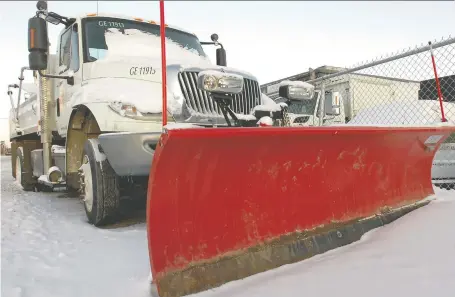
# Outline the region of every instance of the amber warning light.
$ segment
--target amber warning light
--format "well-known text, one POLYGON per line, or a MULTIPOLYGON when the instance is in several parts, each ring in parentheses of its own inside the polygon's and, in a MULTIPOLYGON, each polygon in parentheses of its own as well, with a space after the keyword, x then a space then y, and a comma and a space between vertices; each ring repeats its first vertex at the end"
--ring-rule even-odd
POLYGON ((30 47, 31 49, 35 48, 35 35, 36 31, 35 28, 30 28, 29 32, 30 36, 30 47))

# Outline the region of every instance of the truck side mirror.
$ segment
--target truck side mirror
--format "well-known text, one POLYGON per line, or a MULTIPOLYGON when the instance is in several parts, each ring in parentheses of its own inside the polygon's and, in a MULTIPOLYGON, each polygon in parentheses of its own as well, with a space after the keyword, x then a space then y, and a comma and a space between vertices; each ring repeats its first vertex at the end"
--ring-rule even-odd
POLYGON ((220 48, 216 49, 216 64, 220 66, 227 66, 226 56, 226 52, 224 48, 220 48))
POLYGON ((48 41, 46 21, 43 19, 38 17, 34 17, 29 19, 28 28, 28 39, 29 61, 29 68, 32 70, 47 70, 48 48, 48 41))

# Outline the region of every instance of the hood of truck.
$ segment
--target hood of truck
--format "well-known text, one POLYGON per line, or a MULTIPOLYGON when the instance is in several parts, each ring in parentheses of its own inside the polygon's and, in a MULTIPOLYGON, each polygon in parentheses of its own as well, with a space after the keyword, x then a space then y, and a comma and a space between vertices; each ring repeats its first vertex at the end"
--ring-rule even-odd
MULTIPOLYGON (((107 59, 89 63, 83 64, 83 74, 82 87, 73 96, 73 104, 87 103, 92 102, 111 102, 118 101, 135 105, 138 110, 143 113, 161 113, 162 103, 161 94, 162 90, 161 81, 162 83, 161 61, 159 58, 147 57, 126 57, 122 59, 121 57, 115 57, 115 59, 107 59)), ((204 58, 199 56, 193 57, 193 59, 174 58, 171 56, 168 61, 167 72, 168 110, 173 114, 177 114, 181 113, 184 100, 177 77, 178 73, 182 71, 193 71, 198 72, 204 70, 218 70, 222 69, 227 73, 235 73, 247 78, 257 80, 254 76, 247 72, 228 67, 223 67, 214 65, 204 58)))
MULTIPOLYGON (((83 81, 102 78, 123 78, 149 81, 161 83, 161 79, 162 75, 161 70, 161 57, 125 57, 117 56, 107 59, 100 60, 93 62, 84 64, 82 77, 83 81)), ((204 57, 193 55, 189 58, 187 57, 173 58, 171 57, 167 59, 167 65, 179 65, 182 67, 189 66, 208 67, 212 66, 211 61, 204 57)))
MULTIPOLYGON (((102 78, 92 79, 83 82, 81 88, 78 88, 71 98, 71 105, 74 106, 79 104, 96 103, 102 103, 121 102, 125 104, 132 104, 142 113, 161 113, 162 109, 162 89, 161 82, 157 82, 146 80, 117 77, 102 78)), ((168 88, 167 96, 168 100, 168 110, 172 112, 177 112, 183 103, 183 98, 179 98, 174 95, 172 89, 168 88)))
MULTIPOLYGON (((122 78, 142 80, 161 83, 162 79, 161 64, 161 57, 115 57, 113 58, 83 64, 83 68, 82 77, 83 81, 102 78, 122 78)), ((201 56, 193 55, 189 57, 167 57, 168 81, 171 75, 176 75, 180 71, 195 71, 197 72, 205 70, 222 70, 227 73, 234 73, 250 79, 257 80, 251 73, 233 68, 215 65, 213 65, 209 59, 201 56)))

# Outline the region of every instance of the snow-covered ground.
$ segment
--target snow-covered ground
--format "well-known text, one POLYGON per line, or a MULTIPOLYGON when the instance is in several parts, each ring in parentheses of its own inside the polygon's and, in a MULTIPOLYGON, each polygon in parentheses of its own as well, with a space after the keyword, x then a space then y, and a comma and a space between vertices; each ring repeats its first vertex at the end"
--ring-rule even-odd
POLYGON ((108 229, 99 229, 87 223, 83 205, 78 198, 70 198, 60 193, 45 193, 23 192, 11 176, 11 158, 2 156, 1 163, 1 297, 70 297, 139 296, 137 297, 149 296, 149 263, 145 224, 141 223, 122 228, 108 229))
MULTIPOLYGON (((10 157, 1 157, 1 289, 1 297, 79 296, 89 297, 120 296, 137 297, 150 296, 149 269, 145 223, 139 223, 127 227, 111 229, 97 229, 87 223, 82 205, 77 198, 69 198, 60 193, 23 193, 10 175, 10 157)), ((303 262, 286 266, 225 285, 216 289, 196 294, 200 297, 307 296, 370 296, 455 297, 455 191, 436 190, 437 198, 431 204, 415 211, 391 224, 368 233, 359 242, 312 258, 303 262)))

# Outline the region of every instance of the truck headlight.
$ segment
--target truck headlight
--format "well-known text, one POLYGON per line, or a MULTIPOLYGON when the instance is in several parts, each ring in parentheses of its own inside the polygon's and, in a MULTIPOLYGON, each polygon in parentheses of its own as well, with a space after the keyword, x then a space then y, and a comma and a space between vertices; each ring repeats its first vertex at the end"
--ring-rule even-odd
MULTIPOLYGON (((147 121, 162 122, 162 113, 142 113, 132 104, 115 101, 109 103, 109 107, 114 111, 120 115, 126 117, 138 120, 147 121)), ((176 122, 173 116, 168 110, 167 114, 168 118, 168 122, 176 122)))
POLYGON ((126 103, 118 102, 110 102, 110 108, 119 114, 123 116, 132 117, 142 116, 142 112, 141 114, 134 105, 126 103))
POLYGON ((228 93, 235 94, 240 93, 243 89, 243 77, 239 75, 230 73, 224 73, 219 71, 208 70, 202 71, 198 74, 198 80, 197 87, 205 91, 210 92, 228 93))

